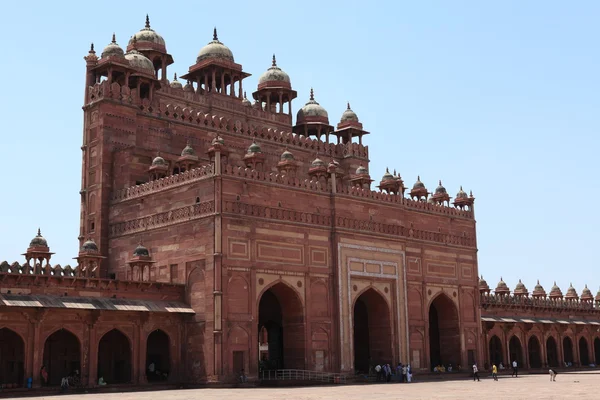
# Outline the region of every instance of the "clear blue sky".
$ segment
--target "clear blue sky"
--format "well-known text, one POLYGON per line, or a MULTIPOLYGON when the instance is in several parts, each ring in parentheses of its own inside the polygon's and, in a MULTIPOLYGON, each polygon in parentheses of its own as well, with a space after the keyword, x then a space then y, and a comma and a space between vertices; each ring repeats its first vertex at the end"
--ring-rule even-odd
POLYGON ((398 169, 407 184, 412 185, 418 173, 431 190, 440 178, 453 197, 461 184, 476 195, 480 271, 493 287, 501 275, 512 289, 520 277, 531 291, 538 277, 548 291, 555 279, 565 292, 571 280, 580 293, 586 282, 595 294, 600 284, 596 251, 600 213, 596 203, 600 197, 597 162, 599 149, 600 3, 592 1, 451 1, 373 2, 350 1, 261 2, 194 2, 122 1, 117 4, 82 2, 13 2, 3 5, 0 30, 3 41, 0 99, 2 118, 0 145, 4 173, 0 203, 0 260, 18 261, 39 225, 62 266, 77 254, 83 97, 85 66, 83 58, 92 40, 100 52, 115 31, 119 45, 125 46, 129 37, 143 26, 146 13, 150 15, 152 27, 163 36, 176 63, 169 70, 182 74, 194 63, 197 52, 211 39, 213 25, 218 27, 220 39, 230 48, 245 70, 253 74, 244 85, 247 90, 256 87, 258 77, 269 65, 274 52, 280 66, 292 77, 292 85, 299 93, 294 112, 307 100, 310 87, 336 124, 348 100, 370 134, 365 141, 370 150, 372 176, 378 180, 387 166, 398 169))

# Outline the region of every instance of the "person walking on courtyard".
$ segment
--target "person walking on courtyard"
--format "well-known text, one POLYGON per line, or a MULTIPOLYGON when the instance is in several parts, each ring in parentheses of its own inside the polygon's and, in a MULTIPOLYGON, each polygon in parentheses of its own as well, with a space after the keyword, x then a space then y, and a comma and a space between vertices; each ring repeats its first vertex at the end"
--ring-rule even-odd
POLYGON ((376 381, 379 382, 381 381, 382 373, 382 368, 380 364, 377 364, 375 367, 376 377, 376 381))
POLYGON ((492 376, 495 381, 499 381, 498 380, 497 372, 498 372, 496 364, 494 363, 492 366, 492 376))
POLYGON ((476 363, 474 363, 472 369, 473 367, 473 378, 474 382, 475 380, 480 381, 478 372, 478 368, 476 363))
POLYGON ((512 365, 513 371, 511 376, 519 377, 518 376, 518 365, 516 360, 513 360, 512 365))
POLYGON ((550 381, 553 381, 554 383, 557 374, 555 370, 551 368, 549 370, 550 377, 550 381))

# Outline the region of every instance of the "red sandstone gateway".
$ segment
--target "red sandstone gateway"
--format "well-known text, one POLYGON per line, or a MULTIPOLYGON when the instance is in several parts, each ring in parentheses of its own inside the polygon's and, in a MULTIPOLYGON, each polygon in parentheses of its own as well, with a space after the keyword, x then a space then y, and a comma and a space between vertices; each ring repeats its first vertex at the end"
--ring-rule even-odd
POLYGON ((25 254, 26 263, 0 263, 0 382, 21 388, 31 376, 34 386, 40 386, 42 366, 48 373, 48 385, 59 385, 62 378, 80 372, 81 386, 97 386, 100 378, 110 386, 120 383, 238 381, 243 371, 251 379, 261 378, 260 372, 286 369, 365 374, 377 363, 410 364, 413 371, 427 371, 437 364, 472 365, 516 359, 525 368, 570 361, 576 365, 599 360, 598 311, 588 293, 580 299, 530 297, 519 288, 512 297, 501 286, 493 297, 478 278, 473 196, 460 189, 451 207, 449 194, 440 182, 432 195, 419 178, 409 191, 398 173, 385 171, 376 191, 372 191, 367 147, 361 143, 366 132, 348 103, 335 129, 313 91, 292 125, 292 102, 297 96, 289 76, 272 60, 249 101, 241 84, 249 76, 214 31, 213 40, 203 47, 181 82, 167 80, 167 68, 174 62, 163 39, 147 24, 131 38, 124 52, 114 37, 98 58, 93 46, 86 58, 80 246, 76 267, 50 266, 50 247, 39 231, 25 254), (567 338, 579 346, 566 347, 567 338))

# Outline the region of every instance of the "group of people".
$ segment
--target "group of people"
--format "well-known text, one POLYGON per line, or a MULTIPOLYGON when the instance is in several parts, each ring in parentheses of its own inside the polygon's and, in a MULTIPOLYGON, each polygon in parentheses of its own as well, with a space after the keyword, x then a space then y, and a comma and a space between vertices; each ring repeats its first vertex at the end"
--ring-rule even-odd
MULTIPOLYGON (((433 372, 443 373, 447 372, 451 372, 455 371, 455 370, 452 364, 448 364, 448 366, 447 367, 442 364, 438 364, 433 368, 433 372)), ((460 365, 458 365, 456 371, 460 372, 460 365)))
POLYGON ((409 364, 404 366, 402 363, 398 363, 397 367, 394 369, 388 364, 378 364, 374 367, 374 371, 376 374, 376 382, 391 382, 393 378, 396 382, 403 383, 405 382, 410 383, 412 380, 412 370, 409 364))

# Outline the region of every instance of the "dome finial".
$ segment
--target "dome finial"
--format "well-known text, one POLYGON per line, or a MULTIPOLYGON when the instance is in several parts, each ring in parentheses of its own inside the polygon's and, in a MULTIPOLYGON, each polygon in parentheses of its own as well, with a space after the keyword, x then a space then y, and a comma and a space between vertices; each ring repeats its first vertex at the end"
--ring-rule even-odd
POLYGON ((89 53, 95 53, 94 49, 94 45, 92 41, 90 48, 89 53))
POLYGON ((216 26, 215 28, 214 26, 213 35, 213 39, 214 41, 218 41, 217 30, 216 26))
POLYGON ((149 15, 147 13, 146 17, 145 28, 149 29, 150 27, 149 15))
POLYGON ((38 227, 37 236, 41 236, 41 229, 39 228, 38 227))
POLYGON ((310 100, 314 101, 314 92, 312 87, 311 86, 310 93, 310 100))
POLYGON ((114 32, 112 35, 112 42, 110 43, 115 44, 116 44, 116 36, 114 32))
POLYGON ((350 104, 351 103, 347 102, 347 109, 350 110, 351 110, 350 104))
POLYGON ((439 184, 441 187, 442 183, 441 180, 439 180, 439 184))
POLYGON ((275 54, 273 54, 272 61, 272 66, 275 67, 277 66, 276 62, 276 58, 275 54))
POLYGON ((174 76, 174 81, 177 81, 177 75, 175 71, 174 76))

